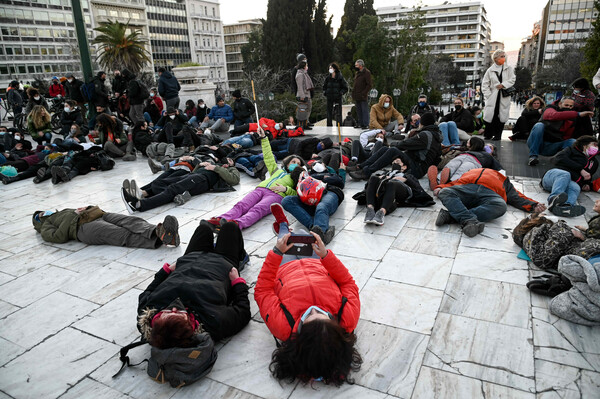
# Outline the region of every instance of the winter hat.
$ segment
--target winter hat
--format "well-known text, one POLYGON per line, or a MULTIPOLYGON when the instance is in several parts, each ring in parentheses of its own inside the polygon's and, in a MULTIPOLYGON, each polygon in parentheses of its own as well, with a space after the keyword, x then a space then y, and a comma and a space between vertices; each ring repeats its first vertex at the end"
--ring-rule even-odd
POLYGON ((75 77, 73 75, 73 73, 69 73, 71 72, 67 73, 66 76, 65 74, 66 78, 71 78, 75 77))
POLYGON ((424 113, 421 117, 421 125, 423 126, 427 126, 434 125, 435 123, 435 118, 433 114, 434 113, 428 112, 426 113, 424 113))
POLYGON ((233 90, 232 96, 236 98, 241 98, 241 94, 240 90, 235 90, 234 92, 233 90))
POLYGON ((392 161, 398 158, 400 158, 403 164, 408 167, 409 165, 410 159, 406 153, 402 151, 399 152, 399 153, 392 161))
POLYGON ((169 106, 167 109, 167 114, 173 114, 177 112, 177 111, 173 106, 169 106))
POLYGON ((332 147, 333 146, 333 142, 331 138, 327 137, 325 139, 324 137, 321 141, 323 144, 323 149, 328 149, 332 147))

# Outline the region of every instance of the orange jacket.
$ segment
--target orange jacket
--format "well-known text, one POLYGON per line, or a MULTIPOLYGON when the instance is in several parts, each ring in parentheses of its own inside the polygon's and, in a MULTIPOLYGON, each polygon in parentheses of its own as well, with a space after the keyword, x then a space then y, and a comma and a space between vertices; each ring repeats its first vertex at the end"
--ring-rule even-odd
POLYGON ((339 311, 344 303, 340 325, 348 332, 354 331, 358 322, 360 314, 360 304, 358 288, 353 278, 347 269, 331 251, 322 259, 308 258, 291 261, 279 267, 282 257, 270 250, 261 270, 255 288, 254 296, 259 308, 261 316, 272 334, 277 338, 284 341, 289 339, 292 333, 296 331, 302 314, 311 306, 315 305, 337 317, 339 311))
POLYGON ((481 168, 477 169, 473 169, 463 174, 458 180, 445 184, 439 186, 441 189, 457 185, 476 184, 484 186, 495 192, 499 195, 509 204, 522 209, 528 212, 532 212, 535 207, 538 203, 532 199, 527 197, 514 188, 514 187, 508 178, 494 169, 481 168))

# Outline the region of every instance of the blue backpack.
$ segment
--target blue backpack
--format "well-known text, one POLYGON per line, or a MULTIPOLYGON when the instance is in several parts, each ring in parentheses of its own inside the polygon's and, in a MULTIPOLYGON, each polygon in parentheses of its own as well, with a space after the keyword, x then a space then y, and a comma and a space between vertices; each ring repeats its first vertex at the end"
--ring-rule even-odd
POLYGON ((85 83, 81 85, 80 90, 82 95, 84 99, 88 101, 92 101, 94 99, 95 95, 95 86, 93 82, 88 82, 90 83, 85 83))

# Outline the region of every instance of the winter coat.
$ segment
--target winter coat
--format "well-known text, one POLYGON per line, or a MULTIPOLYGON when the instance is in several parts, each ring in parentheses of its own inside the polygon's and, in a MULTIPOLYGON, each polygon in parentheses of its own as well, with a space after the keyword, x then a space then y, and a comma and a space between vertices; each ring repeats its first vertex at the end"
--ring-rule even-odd
POLYGON ((58 83, 56 84, 51 84, 48 90, 49 92, 49 96, 53 98, 59 96, 65 97, 65 89, 62 84, 58 83))
POLYGON ((508 204, 528 212, 532 212, 539 202, 527 197, 514 188, 508 177, 505 176, 499 172, 491 169, 480 168, 471 170, 462 175, 461 178, 455 181, 438 186, 443 189, 457 185, 478 184, 483 186, 493 191, 503 198, 508 204))
POLYGON ((592 188, 592 178, 585 180, 581 174, 581 170, 586 170, 592 177, 598 169, 598 161, 595 156, 589 157, 582 151, 573 145, 563 149, 555 157, 555 167, 569 172, 571 176, 571 180, 577 183, 581 186, 587 185, 592 188))
POLYGON ((235 280, 236 284, 232 286, 229 276, 229 272, 234 265, 223 256, 212 252, 191 252, 177 259, 177 265, 175 270, 168 273, 163 268, 156 273, 153 281, 139 297, 138 308, 138 328, 146 339, 150 337, 152 317, 157 313, 179 298, 196 319, 215 341, 234 335, 247 325, 251 316, 248 295, 248 287, 243 279, 235 280))
POLYGON ((255 111, 254 105, 249 99, 245 98, 240 99, 233 102, 233 110, 234 120, 245 120, 253 115, 255 111))
POLYGON ((233 190, 232 186, 239 184, 240 180, 240 174, 238 170, 234 167, 226 167, 215 165, 215 169, 212 171, 206 170, 203 166, 197 165, 191 173, 202 174, 213 173, 217 175, 219 179, 216 184, 210 188, 216 191, 228 191, 233 190))
POLYGON ((133 130, 132 136, 135 148, 141 152, 145 156, 147 155, 146 150, 149 145, 153 142, 153 136, 152 131, 148 130, 142 130, 141 127, 133 130))
POLYGON ((62 111, 60 119, 60 124, 64 127, 68 125, 69 127, 74 124, 81 127, 83 124, 83 119, 80 108, 76 106, 69 112, 62 111))
POLYGON ((583 90, 577 94, 573 93, 572 96, 574 100, 574 105, 573 110, 578 111, 576 112, 594 111, 594 103, 596 98, 591 90, 583 90))
POLYGON ((532 129, 535 124, 540 121, 541 115, 539 110, 525 108, 522 112, 515 125, 513 129, 513 133, 521 132, 524 133, 529 133, 532 129))
POLYGON ((355 76, 354 81, 352 93, 352 98, 356 101, 367 101, 369 93, 372 87, 372 81, 371 72, 365 67, 362 71, 358 71, 355 76))
POLYGON ((307 161, 311 159, 313 154, 320 152, 317 148, 318 142, 323 142, 324 146, 321 150, 332 148, 333 144, 331 138, 327 137, 320 139, 316 137, 310 137, 303 140, 299 139, 293 139, 288 146, 288 150, 289 154, 294 154, 299 156, 303 159, 307 161))
POLYGON ((300 99, 300 101, 304 101, 311 98, 311 90, 315 88, 312 80, 305 69, 301 68, 297 70, 295 79, 296 79, 297 88, 296 97, 300 99))
POLYGON ((280 266, 282 256, 269 252, 258 277, 254 296, 259 308, 261 316, 272 334, 278 339, 286 342, 298 328, 300 317, 311 306, 317 306, 333 315, 346 332, 350 333, 354 331, 358 322, 360 314, 360 302, 358 288, 351 274, 330 249, 323 259, 305 258, 292 261, 280 266))
POLYGON ((184 126, 188 125, 188 120, 186 116, 181 112, 178 113, 174 119, 171 119, 169 115, 165 114, 160 118, 156 124, 156 126, 160 126, 160 127, 164 128, 166 124, 170 122, 172 124, 175 131, 180 131, 184 126))
POLYGON ((97 106, 99 105, 106 108, 109 104, 109 93, 108 89, 105 84, 105 79, 101 79, 100 76, 96 76, 92 81, 94 85, 94 91, 93 106, 97 106))
POLYGON ((143 92, 147 92, 147 88, 142 87, 143 83, 135 79, 131 79, 128 84, 127 93, 127 97, 131 105, 136 105, 143 104, 147 97, 143 96, 143 92))
POLYGON ((543 269, 551 268, 556 269, 560 257, 568 253, 573 246, 579 241, 573 234, 571 229, 563 219, 553 224, 543 224, 535 227, 525 234, 523 241, 523 249, 535 265, 543 269))
POLYGON ((32 115, 33 114, 29 114, 27 118, 27 128, 28 132, 34 140, 35 140, 39 139, 42 135, 39 134, 40 131, 45 134, 46 133, 52 133, 52 126, 50 121, 44 125, 42 126, 34 126, 32 115))
POLYGON ((32 97, 28 99, 28 102, 25 109, 25 114, 28 115, 30 114, 32 110, 35 105, 39 105, 43 106, 49 113, 50 109, 49 106, 45 98, 40 93, 40 99, 36 100, 32 97))
POLYGON ((117 93, 122 94, 126 91, 128 87, 128 83, 126 78, 121 74, 121 75, 115 77, 112 81, 112 89, 113 93, 117 93))
MULTIPOLYGON (((116 123, 114 131, 112 132, 114 141, 116 144, 116 139, 121 139, 121 145, 127 143, 128 139, 124 131, 123 127, 123 123, 119 118, 114 118, 116 123)), ((98 135, 100 142, 103 146, 109 140, 108 129, 106 126, 100 127, 98 126, 96 130, 98 131, 98 135)))
MULTIPOLYGON (((381 207, 382 200, 388 184, 401 184, 406 186, 411 194, 408 198, 404 198, 400 199, 396 197, 392 206, 388 209, 386 209, 387 213, 391 213, 398 207, 426 207, 434 205, 435 202, 431 196, 425 192, 416 177, 409 173, 403 173, 405 179, 406 177, 406 182, 402 182, 398 180, 391 180, 402 172, 392 170, 392 171, 384 169, 376 172, 372 175, 381 176, 381 180, 378 182, 377 197, 378 203, 377 209, 381 207)), ((369 183, 368 181, 365 187, 365 191, 369 183)))
POLYGON ((544 125, 544 133, 543 140, 547 142, 558 142, 570 139, 573 135, 575 128, 575 122, 578 116, 578 112, 571 110, 561 110, 558 105, 559 101, 557 100, 546 108, 542 114, 541 121, 544 125))
POLYGON ((457 128, 462 130, 468 133, 473 133, 474 129, 473 117, 469 110, 463 108, 459 111, 455 110, 447 114, 442 118, 442 122, 448 122, 452 121, 456 123, 457 128))
POLYGON ((160 75, 158 83, 158 91, 161 97, 162 97, 166 100, 169 100, 178 97, 179 92, 181 87, 176 77, 173 76, 169 71, 165 71, 160 75))
POLYGON ((339 70, 336 74, 335 78, 330 74, 328 74, 324 82, 323 89, 323 93, 326 98, 331 101, 340 100, 344 94, 348 92, 348 87, 347 83, 339 70))
POLYGON ((273 185, 278 184, 286 187, 286 191, 277 193, 283 197, 290 195, 296 195, 295 184, 289 173, 283 169, 279 168, 272 151, 268 138, 264 137, 261 141, 261 145, 263 154, 263 159, 271 177, 259 183, 258 187, 269 188, 273 185))
POLYGON ((77 240, 77 235, 79 216, 75 211, 75 209, 65 209, 44 217, 40 217, 40 223, 33 219, 33 224, 36 231, 40 232, 43 239, 48 242, 57 243, 64 243, 70 240, 77 240))
POLYGON ((401 150, 405 151, 410 158, 413 164, 409 166, 411 172, 415 177, 420 178, 425 174, 429 166, 438 164, 441 160, 441 144, 444 136, 436 125, 423 126, 421 130, 415 135, 404 140, 392 144, 401 150), (427 148, 430 142, 429 149, 427 148))
POLYGON ((10 105, 15 106, 22 106, 24 102, 23 97, 17 89, 12 89, 7 91, 7 100, 10 105))
POLYGON ((397 120, 399 125, 404 123, 404 119, 401 113, 396 110, 393 105, 393 101, 392 97, 386 94, 382 94, 379 99, 378 104, 374 104, 371 108, 370 113, 370 119, 369 128, 374 129, 383 129, 393 120, 397 120), (389 97, 390 99, 390 104, 388 108, 384 108, 385 99, 389 97))
POLYGON ((234 118, 233 110, 228 104, 224 104, 221 108, 217 104, 211 108, 208 114, 209 119, 217 120, 223 118, 228 123, 232 123, 234 118))
POLYGON ((481 88, 485 99, 484 120, 488 123, 490 123, 494 117, 494 112, 497 100, 500 99, 500 106, 498 115, 500 122, 505 123, 509 118, 511 96, 502 97, 499 90, 495 87, 501 83, 505 88, 510 88, 515 84, 516 76, 512 67, 507 65, 498 65, 494 63, 486 72, 482 80, 481 88), (499 79, 498 75, 502 76, 502 83, 499 79))
POLYGON ((83 84, 83 82, 75 78, 74 77, 72 82, 66 81, 65 83, 66 97, 70 99, 79 103, 84 103, 86 101, 81 93, 81 87, 83 84))

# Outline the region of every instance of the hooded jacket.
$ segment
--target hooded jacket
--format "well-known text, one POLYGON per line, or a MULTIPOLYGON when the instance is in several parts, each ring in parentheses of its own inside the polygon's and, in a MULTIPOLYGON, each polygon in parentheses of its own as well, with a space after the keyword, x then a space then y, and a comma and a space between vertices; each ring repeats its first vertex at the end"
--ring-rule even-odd
POLYGON ((544 125, 544 133, 543 140, 549 142, 560 142, 571 138, 575 130, 575 122, 578 116, 578 112, 571 110, 561 110, 559 106, 559 99, 545 109, 542 115, 541 120, 544 125))
POLYGON ((369 127, 372 129, 384 129, 392 120, 397 119, 399 124, 404 124, 404 119, 401 113, 396 110, 393 105, 393 100, 391 96, 386 94, 382 94, 379 99, 379 102, 371 107, 370 116, 370 120, 369 127), (390 99, 390 104, 389 108, 384 108, 385 99, 389 97, 390 99))
POLYGON ((179 297, 182 302, 201 324, 204 330, 208 332, 215 341, 234 335, 247 325, 251 316, 248 295, 248 287, 242 279, 237 280, 236 284, 232 286, 229 277, 229 272, 234 265, 226 258, 216 253, 208 252, 191 252, 177 259, 177 268, 168 274, 164 268, 156 273, 153 281, 139 297, 138 308, 138 328, 146 339, 150 338, 152 317, 179 297))
POLYGON ((233 104, 233 111, 234 119, 243 121, 250 117, 254 114, 255 110, 254 104, 250 100, 246 98, 241 98, 234 101, 233 104))
POLYGON ((282 256, 276 254, 270 250, 257 279, 254 296, 259 308, 261 316, 272 334, 278 339, 285 341, 289 339, 292 333, 297 331, 301 315, 311 306, 316 306, 332 314, 347 333, 353 332, 358 322, 360 314, 360 302, 358 288, 351 274, 330 249, 323 259, 304 258, 286 263, 280 266, 282 256))
POLYGON ((79 103, 84 103, 85 101, 81 92, 81 87, 84 83, 82 81, 75 78, 74 77, 72 82, 66 81, 65 83, 66 97, 70 99, 79 103))
MULTIPOLYGON (((77 240, 77 235, 79 216, 75 211, 75 209, 65 209, 44 217, 40 217, 40 223, 33 216, 31 220, 36 231, 40 233, 43 239, 48 242, 57 243, 64 243, 70 240, 77 240)), ((37 213, 41 211, 36 211, 37 213)))
POLYGON ((165 99, 165 100, 169 100, 177 97, 181 88, 181 87, 176 77, 173 76, 170 71, 165 71, 160 75, 158 83, 158 89, 159 95, 165 99))
POLYGON ((103 73, 101 70, 97 75, 92 81, 94 85, 94 92, 93 105, 95 106, 99 105, 103 107, 108 107, 109 103, 109 94, 108 89, 105 84, 105 79, 100 79, 103 73))
POLYGON ((459 111, 454 110, 450 113, 446 114, 442 119, 443 122, 447 122, 451 121, 455 122, 457 128, 462 130, 468 133, 472 133, 474 130, 473 116, 468 109, 463 108, 459 111))
POLYGON ((409 166, 412 174, 418 179, 424 175, 430 165, 438 165, 441 161, 441 144, 444 136, 436 125, 423 126, 421 130, 415 135, 404 140, 392 144, 401 150, 405 151, 410 158, 413 164, 409 166), (430 144, 429 134, 431 137, 431 144, 430 144))
POLYGON ((263 154, 263 159, 271 177, 261 182, 257 187, 270 188, 273 184, 278 184, 286 187, 286 191, 277 193, 283 197, 290 195, 296 195, 295 184, 293 179, 287 171, 278 167, 269 142, 268 138, 264 137, 261 141, 261 145, 263 154))
POLYGON ((555 164, 556 168, 570 172, 571 180, 582 186, 587 185, 592 186, 592 179, 586 180, 581 175, 581 170, 586 170, 592 177, 598 169, 598 162, 595 156, 589 157, 582 151, 574 145, 563 149, 555 157, 555 164))

